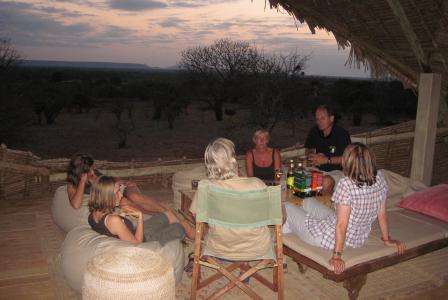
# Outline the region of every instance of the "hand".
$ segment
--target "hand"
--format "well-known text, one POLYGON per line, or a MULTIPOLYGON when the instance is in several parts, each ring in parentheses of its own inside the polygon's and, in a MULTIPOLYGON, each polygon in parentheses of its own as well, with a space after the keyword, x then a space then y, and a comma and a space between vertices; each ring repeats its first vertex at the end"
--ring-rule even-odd
POLYGON ((120 215, 123 216, 129 216, 136 219, 141 219, 143 216, 142 212, 139 210, 133 207, 129 206, 124 206, 120 208, 122 209, 121 210, 120 215))
POLYGON ((341 274, 345 269, 345 263, 343 259, 339 257, 332 257, 329 261, 330 266, 332 266, 335 273, 336 274, 341 274))
POLYGON ((400 242, 399 240, 387 239, 389 240, 384 240, 384 244, 387 246, 396 246, 396 250, 398 255, 399 255, 403 254, 406 248, 405 244, 400 242))
POLYGON ((85 184, 87 182, 88 178, 88 173, 82 173, 80 176, 80 183, 84 183, 85 184))
POLYGON ((312 161, 312 165, 315 167, 318 167, 323 164, 326 164, 328 160, 327 156, 321 153, 317 154, 310 154, 310 160, 312 161))

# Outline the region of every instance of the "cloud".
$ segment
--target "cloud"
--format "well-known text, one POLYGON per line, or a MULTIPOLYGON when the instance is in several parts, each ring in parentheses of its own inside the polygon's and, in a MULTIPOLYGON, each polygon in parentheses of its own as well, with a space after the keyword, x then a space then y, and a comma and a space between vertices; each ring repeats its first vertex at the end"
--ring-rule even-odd
POLYGON ((166 18, 159 22, 158 23, 159 26, 166 28, 170 27, 179 28, 185 28, 186 24, 190 23, 190 21, 189 20, 176 17, 169 17, 171 18, 166 18))
POLYGON ((226 3, 236 2, 240 0, 176 0, 168 1, 170 7, 174 7, 191 8, 200 7, 217 4, 226 3))
POLYGON ((163 2, 150 0, 125 0, 127 1, 121 0, 108 0, 108 4, 110 8, 114 9, 134 12, 138 12, 140 11, 158 9, 167 7, 167 4, 163 2))
POLYGON ((0 15, 1 35, 10 38, 15 45, 23 46, 54 47, 62 47, 89 48, 116 43, 131 43, 136 38, 132 30, 122 27, 109 25, 105 26, 94 26, 87 22, 65 23, 54 18, 54 14, 61 16, 67 12, 62 9, 56 9, 45 7, 36 11, 35 7, 21 3, 14 3, 0 2, 0 15))
POLYGON ((54 7, 40 7, 39 10, 48 14, 64 17, 74 18, 77 17, 89 16, 93 16, 92 14, 88 14, 82 13, 78 11, 71 11, 54 7))

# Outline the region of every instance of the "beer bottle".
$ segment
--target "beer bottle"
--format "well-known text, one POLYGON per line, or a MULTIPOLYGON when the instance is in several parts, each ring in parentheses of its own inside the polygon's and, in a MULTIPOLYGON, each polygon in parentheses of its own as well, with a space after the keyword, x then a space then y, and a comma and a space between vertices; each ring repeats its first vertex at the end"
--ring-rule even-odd
POLYGON ((287 188, 289 189, 293 189, 294 187, 294 161, 292 160, 290 160, 290 165, 287 174, 287 188))

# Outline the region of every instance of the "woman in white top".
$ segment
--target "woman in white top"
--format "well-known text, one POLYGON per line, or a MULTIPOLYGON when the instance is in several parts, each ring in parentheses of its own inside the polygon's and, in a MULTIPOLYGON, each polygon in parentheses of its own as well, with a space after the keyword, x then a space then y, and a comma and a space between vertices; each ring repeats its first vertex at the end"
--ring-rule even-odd
POLYGON ((309 244, 333 250, 333 254, 329 262, 336 274, 342 273, 345 267, 342 255, 344 247, 361 247, 368 237, 373 222, 378 218, 381 232, 381 240, 388 246, 395 246, 398 254, 402 254, 405 248, 404 244, 397 240, 390 239, 386 211, 387 184, 381 172, 377 171, 375 158, 373 153, 366 145, 359 143, 353 143, 346 147, 342 157, 342 165, 344 176, 337 184, 332 200, 336 206, 336 211, 330 209, 313 199, 306 199, 301 208, 291 204, 286 204, 287 220, 283 228, 284 233, 292 232, 309 244))

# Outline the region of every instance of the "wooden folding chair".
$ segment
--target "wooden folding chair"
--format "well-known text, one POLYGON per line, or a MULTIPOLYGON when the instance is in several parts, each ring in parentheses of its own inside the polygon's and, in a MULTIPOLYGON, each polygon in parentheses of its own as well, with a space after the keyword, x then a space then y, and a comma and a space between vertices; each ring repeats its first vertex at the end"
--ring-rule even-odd
POLYGON ((283 264, 281 195, 279 186, 266 187, 265 189, 245 192, 221 189, 211 185, 200 185, 198 189, 198 200, 196 220, 196 233, 194 255, 194 262, 192 280, 191 299, 196 299, 198 290, 222 277, 226 277, 229 281, 226 285, 212 294, 206 299, 216 299, 236 286, 253 299, 262 299, 257 293, 242 281, 250 277, 254 278, 278 294, 278 299, 284 299, 283 264), (241 261, 236 261, 223 257, 216 258, 207 252, 207 247, 202 241, 206 224, 212 224, 229 228, 256 227, 275 225, 275 237, 272 247, 267 255, 262 257, 254 257, 249 260, 241 261), (214 269, 218 272, 201 281, 200 275, 201 266, 206 266, 214 269), (273 281, 269 280, 257 272, 272 266, 273 274, 273 281), (224 266, 221 260, 230 260, 231 264, 224 266), (240 275, 236 276, 231 272, 240 268, 240 275))

